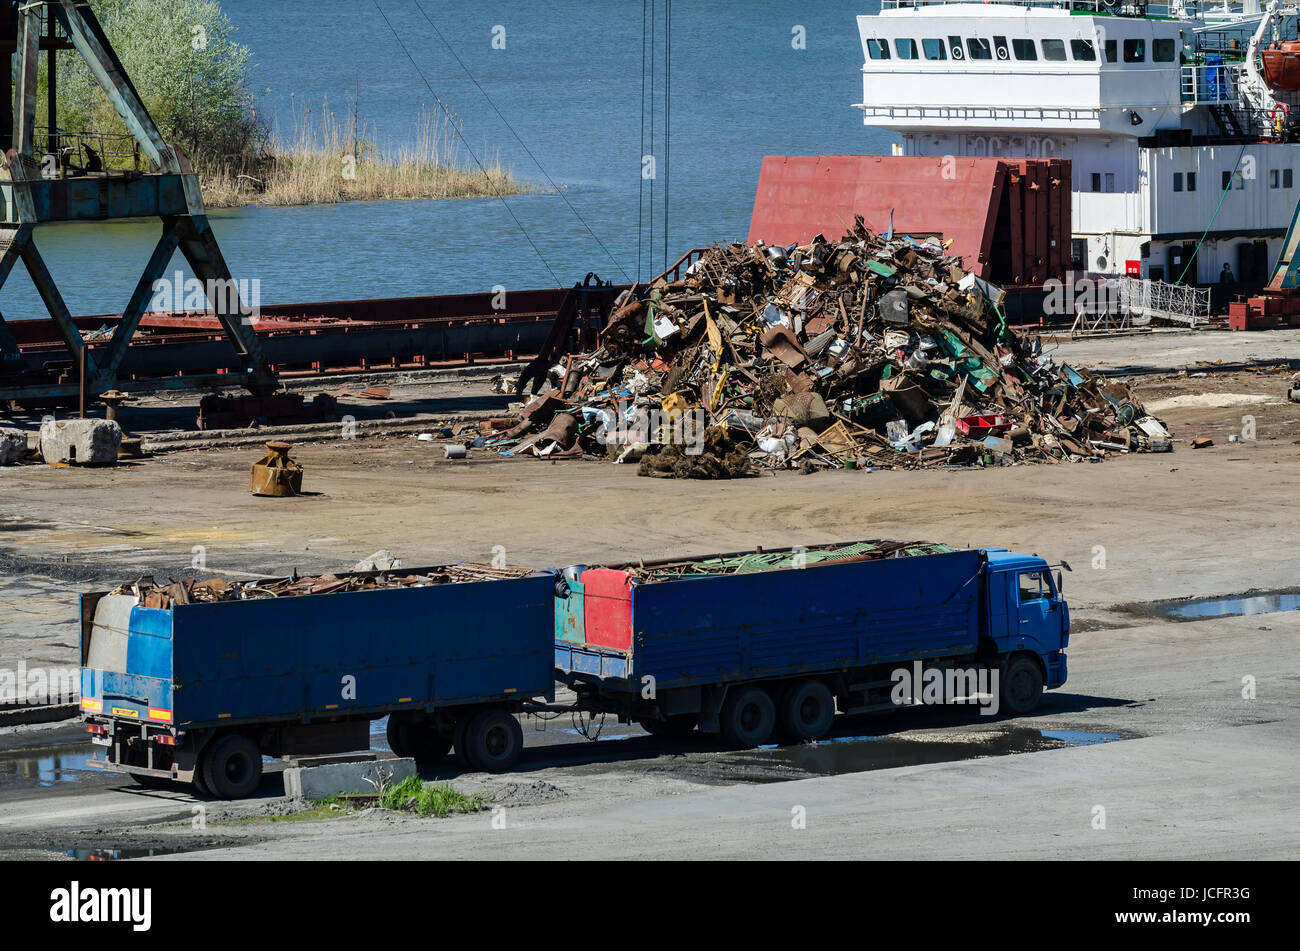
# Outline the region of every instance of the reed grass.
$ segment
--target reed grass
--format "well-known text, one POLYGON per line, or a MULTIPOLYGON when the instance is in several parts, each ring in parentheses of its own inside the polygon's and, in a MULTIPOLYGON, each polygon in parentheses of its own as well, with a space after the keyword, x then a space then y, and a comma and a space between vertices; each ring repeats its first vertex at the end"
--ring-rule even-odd
POLYGON ((293 111, 292 130, 286 137, 272 131, 265 153, 254 158, 227 162, 198 168, 206 206, 214 208, 233 207, 254 203, 276 206, 325 204, 349 201, 447 199, 519 194, 534 191, 534 187, 515 178, 493 151, 483 161, 485 172, 474 163, 457 134, 454 114, 422 110, 407 139, 378 146, 372 130, 360 129, 355 115, 338 116, 326 105, 293 111))

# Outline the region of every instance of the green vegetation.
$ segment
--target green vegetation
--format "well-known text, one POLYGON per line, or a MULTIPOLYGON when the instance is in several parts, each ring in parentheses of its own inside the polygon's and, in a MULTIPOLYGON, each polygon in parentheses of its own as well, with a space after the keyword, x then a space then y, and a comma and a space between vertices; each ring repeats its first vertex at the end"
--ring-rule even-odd
MULTIPOLYGON (((296 110, 286 138, 272 133, 259 118, 249 84, 252 51, 235 39, 237 29, 216 0, 94 0, 93 8, 125 68, 166 141, 183 149, 200 175, 206 203, 211 207, 228 207, 251 203, 294 205, 350 201, 494 196, 530 191, 493 158, 485 161, 486 173, 462 159, 456 119, 439 110, 436 119, 422 112, 408 140, 383 151, 361 137, 361 122, 353 107, 342 120, 329 108, 296 110)), ((88 167, 90 146, 109 169, 139 168, 144 162, 122 121, 80 57, 66 52, 58 57, 58 98, 60 145, 74 147, 73 166, 88 167)), ((45 149, 49 130, 38 127, 38 144, 45 149)))
POLYGON ((486 797, 484 793, 465 794, 454 789, 450 783, 425 784, 417 777, 409 777, 400 783, 384 791, 380 799, 380 807, 396 811, 410 811, 420 816, 432 815, 441 818, 454 813, 471 813, 480 811, 486 806, 486 797))

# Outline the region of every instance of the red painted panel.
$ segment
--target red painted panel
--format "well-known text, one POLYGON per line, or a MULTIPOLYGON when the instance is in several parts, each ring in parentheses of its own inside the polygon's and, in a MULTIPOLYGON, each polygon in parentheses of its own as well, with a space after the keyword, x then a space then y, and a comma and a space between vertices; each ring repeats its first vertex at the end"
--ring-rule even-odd
POLYGON ((852 226, 855 214, 861 214, 869 228, 878 233, 887 230, 892 208, 895 232, 914 235, 940 234, 953 240, 950 253, 962 255, 965 267, 986 278, 1006 166, 995 158, 842 155, 818 156, 768 156, 763 159, 748 239, 751 246, 759 240, 778 245, 805 243, 818 233, 837 238, 852 226))
POLYGON ((632 629, 631 608, 631 575, 626 571, 602 568, 591 568, 581 574, 584 593, 584 626, 586 643, 625 651, 630 650, 632 629))

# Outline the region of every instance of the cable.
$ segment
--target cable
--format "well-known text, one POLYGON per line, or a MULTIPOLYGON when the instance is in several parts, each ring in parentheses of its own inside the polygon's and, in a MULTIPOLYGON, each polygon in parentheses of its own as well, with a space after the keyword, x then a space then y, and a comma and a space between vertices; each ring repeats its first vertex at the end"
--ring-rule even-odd
POLYGON ((1232 186, 1247 145, 1243 143, 1225 187, 1222 192, 1214 213, 1198 241, 1194 250, 1183 270, 1174 284, 1182 284, 1183 279, 1192 265, 1210 229, 1216 220, 1225 198, 1232 186))
POLYGON ((491 107, 497 116, 519 143, 530 159, 537 167, 548 182, 614 265, 630 280, 628 273, 619 263, 549 174, 501 112, 495 103, 482 87, 426 12, 419 0, 415 0, 416 7, 465 73, 491 107))
POLYGON ((665 0, 665 119, 664 182, 663 197, 664 209, 663 252, 662 271, 667 271, 669 247, 670 139, 671 99, 671 0, 665 0))
POLYGON ((644 234, 645 181, 643 164, 645 155, 646 123, 646 48, 648 35, 646 14, 649 0, 642 0, 643 8, 643 27, 641 77, 641 98, 640 151, 638 159, 638 178, 639 182, 638 211, 637 284, 641 282, 641 270, 643 259, 642 245, 644 234))
MULTIPOLYGON (((372 0, 375 8, 392 33, 398 44, 448 119, 453 130, 482 172, 489 186, 492 184, 490 176, 452 117, 446 105, 438 96, 406 46, 402 41, 399 34, 376 0, 372 0)), ((502 192, 498 191, 494 194, 501 202, 550 275, 556 286, 561 286, 561 281, 552 269, 540 250, 511 208, 502 192)))
POLYGON ((649 88, 649 139, 653 164, 652 168, 653 172, 649 185, 649 233, 648 240, 650 268, 654 271, 653 258, 655 247, 654 232, 655 228, 654 205, 655 183, 658 176, 658 162, 655 154, 655 86, 656 72, 655 49, 655 37, 657 16, 655 0, 650 0, 649 57, 650 61, 649 88))

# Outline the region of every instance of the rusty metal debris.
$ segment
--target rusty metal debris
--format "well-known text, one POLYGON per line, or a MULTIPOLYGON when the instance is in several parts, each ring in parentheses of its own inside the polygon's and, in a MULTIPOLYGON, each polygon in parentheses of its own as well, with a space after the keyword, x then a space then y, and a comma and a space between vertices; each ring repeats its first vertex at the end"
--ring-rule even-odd
POLYGON ((966 271, 939 238, 882 237, 866 229, 860 216, 845 237, 793 247, 715 245, 676 278, 626 292, 602 332, 598 350, 568 357, 552 374, 553 385, 512 417, 482 423, 474 446, 508 453, 639 461, 641 475, 722 478, 766 468, 800 469, 1011 465, 1023 462, 1095 461, 1117 452, 1169 451, 1173 443, 1161 421, 1147 415, 1128 386, 1069 366, 1043 351, 1039 338, 1016 335, 1005 323, 1000 289, 966 271))
POLYGON ((282 497, 298 496, 302 490, 303 468, 291 459, 288 454, 292 447, 291 444, 280 442, 267 442, 266 447, 269 453, 250 467, 249 489, 252 494, 261 496, 282 497))
POLYGON ((466 562, 437 568, 413 569, 409 572, 387 571, 334 574, 307 577, 294 574, 288 578, 250 581, 228 581, 221 579, 198 581, 187 579, 160 584, 148 576, 117 586, 110 594, 134 596, 144 607, 169 608, 175 605, 296 596, 392 588, 416 587, 487 580, 505 580, 521 578, 531 573, 531 569, 513 566, 498 566, 466 562))

